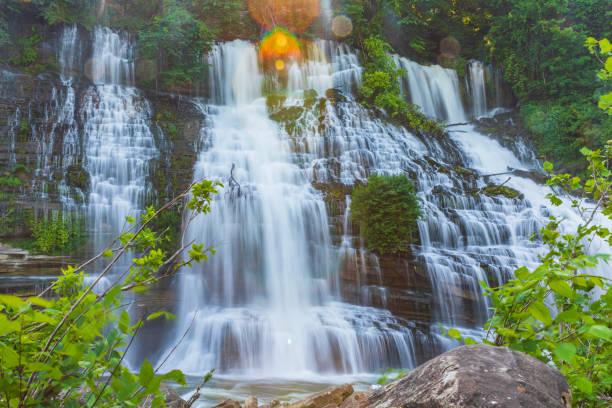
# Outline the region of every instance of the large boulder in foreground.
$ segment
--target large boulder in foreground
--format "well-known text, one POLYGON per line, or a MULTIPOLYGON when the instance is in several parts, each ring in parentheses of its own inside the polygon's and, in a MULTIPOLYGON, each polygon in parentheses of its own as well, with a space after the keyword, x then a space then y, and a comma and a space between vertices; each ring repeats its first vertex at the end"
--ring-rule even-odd
POLYGON ((396 381, 372 392, 367 397, 355 402, 352 406, 361 408, 370 407, 438 408, 488 408, 492 407, 515 408, 571 408, 571 394, 565 377, 557 370, 528 355, 502 347, 496 347, 481 345, 471 345, 456 348, 437 357, 420 366, 396 381))

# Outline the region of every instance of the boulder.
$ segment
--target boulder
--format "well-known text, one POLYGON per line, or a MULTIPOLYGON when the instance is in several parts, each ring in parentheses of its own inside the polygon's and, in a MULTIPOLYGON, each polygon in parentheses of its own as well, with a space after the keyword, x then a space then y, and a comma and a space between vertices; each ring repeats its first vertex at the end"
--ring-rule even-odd
POLYGON ((245 404, 245 408, 257 408, 258 406, 258 402, 257 398, 253 396, 249 396, 246 401, 245 404))
POLYGON ((227 399, 216 405, 212 408, 241 408, 241 404, 235 400, 227 399))
POLYGON ((483 345, 471 345, 456 348, 433 359, 413 370, 400 379, 370 393, 367 398, 355 400, 349 407, 461 408, 483 408, 487 407, 520 408, 571 408, 571 393, 565 377, 557 370, 528 355, 503 347, 495 347, 483 345))
POLYGON ((186 406, 186 403, 175 390, 169 387, 162 384, 160 388, 165 394, 165 403, 167 408, 182 408, 186 406))
POLYGON ((331 388, 325 390, 310 396, 305 399, 288 406, 291 408, 320 408, 339 407, 346 399, 352 395, 354 391, 352 386, 349 384, 345 384, 331 388))
MULTIPOLYGON (((163 384, 160 386, 160 390, 165 394, 165 403, 167 408, 184 408, 186 405, 186 401, 184 401, 176 391, 170 387, 163 384)), ((150 408, 152 403, 152 397, 147 397, 141 404, 138 408, 150 408)))

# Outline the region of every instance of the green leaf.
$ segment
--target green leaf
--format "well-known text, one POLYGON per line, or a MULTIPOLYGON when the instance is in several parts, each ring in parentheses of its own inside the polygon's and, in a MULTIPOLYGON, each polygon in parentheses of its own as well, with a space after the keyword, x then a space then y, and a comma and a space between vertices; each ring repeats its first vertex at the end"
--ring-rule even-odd
POLYGON ((102 257, 108 258, 112 258, 113 257, 113 253, 112 250, 108 249, 107 250, 103 252, 102 257))
POLYGON ((461 341, 462 340, 462 336, 458 330, 454 328, 452 328, 448 330, 447 335, 452 338, 456 340, 461 341))
POLYGON ((110 290, 105 296, 103 300, 103 304, 105 308, 107 308, 113 304, 114 303, 115 303, 118 297, 121 292, 121 288, 120 286, 116 286, 110 290))
POLYGON ((574 386, 586 394, 592 394, 593 390, 593 385, 587 378, 583 377, 578 377, 574 382, 574 386))
POLYGON ((0 366, 5 369, 16 367, 19 363, 19 357, 17 353, 11 348, 6 346, 0 346, 0 366))
POLYGON ((528 309, 532 316, 546 325, 550 325, 552 322, 551 313, 547 306, 541 301, 533 301, 528 309))
POLYGON ((16 296, 10 295, 0 295, 0 304, 3 304, 13 308, 17 308, 25 302, 20 298, 16 296))
POLYGON ((146 388, 154 377, 154 372, 153 368, 149 362, 146 358, 144 362, 142 365, 140 370, 139 377, 140 384, 144 386, 146 388))
POLYGON ((119 319, 118 325, 119 329, 122 333, 127 333, 128 329, 129 329, 130 319, 129 314, 124 309, 119 319))
POLYGON ((184 375, 180 370, 173 370, 161 376, 162 380, 173 380, 179 384, 180 385, 185 385, 186 383, 184 375))
POLYGON ((587 332, 595 336, 605 340, 608 341, 612 341, 612 330, 608 327, 601 325, 594 325, 589 328, 587 332))
POLYGON ((543 167, 544 171, 549 172, 551 172, 553 169, 553 164, 547 161, 546 160, 543 164, 543 167))
POLYGON ((556 357, 560 360, 567 361, 565 362, 570 362, 576 353, 576 347, 571 343, 561 343, 555 348, 554 353, 556 357))
POLYGON ((153 313, 146 318, 147 321, 153 320, 158 318, 162 316, 167 320, 174 320, 177 318, 174 315, 165 311, 160 311, 153 313))
POLYGON ((554 280, 549 283, 550 288, 559 295, 569 299, 573 299, 575 295, 574 291, 571 287, 566 281, 562 280, 554 280))
POLYGON ((612 52, 612 43, 607 39, 605 38, 601 40, 600 39, 599 43, 602 53, 606 54, 612 52))

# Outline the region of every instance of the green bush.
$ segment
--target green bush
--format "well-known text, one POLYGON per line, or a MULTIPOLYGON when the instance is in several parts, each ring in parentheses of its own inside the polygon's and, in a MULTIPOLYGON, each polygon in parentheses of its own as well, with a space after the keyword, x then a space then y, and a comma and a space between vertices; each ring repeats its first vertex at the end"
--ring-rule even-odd
POLYGON ((30 217, 27 222, 28 226, 32 233, 32 242, 29 249, 36 252, 50 255, 70 253, 77 249, 82 244, 85 237, 85 223, 82 215, 74 214, 67 214, 60 211, 52 211, 44 217, 38 218, 30 217))
POLYGON ((367 185, 358 187, 354 190, 350 209, 352 221, 359 224, 362 236, 366 237, 368 250, 376 251, 382 254, 404 252, 409 250, 409 245, 415 241, 415 236, 418 232, 417 222, 422 214, 419 200, 415 193, 414 185, 406 175, 387 176, 383 175, 372 175, 368 180, 367 185))
MULTIPOLYGON (((150 207, 142 217, 142 225, 136 225, 135 220, 127 217, 130 228, 110 244, 108 248, 92 259, 79 266, 70 266, 62 270, 59 277, 46 292, 49 297, 35 296, 27 298, 0 294, 0 403, 6 408, 37 407, 95 407, 106 408, 146 406, 165 407, 164 394, 160 387, 162 381, 174 381, 185 386, 185 377, 178 369, 159 375, 163 363, 155 367, 146 359, 138 371, 133 372, 123 365, 124 358, 145 321, 162 317, 173 318, 168 312, 160 311, 133 320, 127 312, 124 294, 141 292, 156 284, 160 279, 169 278, 178 268, 207 260, 214 250, 201 244, 189 244, 169 255, 159 248, 161 238, 149 229, 150 223, 163 212, 183 204, 190 193, 193 198, 186 204, 196 215, 209 213, 213 195, 220 184, 203 180, 156 211, 150 207), (130 266, 125 275, 104 290, 97 285, 120 259, 129 260, 130 266), (85 285, 84 268, 96 259, 102 267, 91 284, 85 285), (181 259, 169 272, 165 266, 174 259, 181 259)), ((191 407, 200 396, 199 387, 184 407, 191 407)), ((203 384, 211 378, 211 372, 204 376, 203 384)))

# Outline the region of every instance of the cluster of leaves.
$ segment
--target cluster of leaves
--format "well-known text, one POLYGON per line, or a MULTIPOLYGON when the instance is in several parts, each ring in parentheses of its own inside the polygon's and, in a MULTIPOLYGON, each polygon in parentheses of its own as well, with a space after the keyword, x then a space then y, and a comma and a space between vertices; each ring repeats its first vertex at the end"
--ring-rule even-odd
POLYGON ((155 16, 152 21, 139 31, 138 51, 141 58, 156 60, 160 80, 162 85, 171 87, 179 85, 184 86, 201 80, 206 66, 202 63, 202 58, 209 49, 215 34, 205 23, 197 19, 193 13, 181 3, 174 0, 163 0, 163 12, 161 16, 155 16))
MULTIPOLYGON (((76 407, 138 407, 146 400, 153 407, 165 406, 163 393, 160 389, 161 382, 168 379, 185 385, 184 375, 179 371, 175 370, 162 375, 158 374, 167 358, 155 368, 146 360, 137 374, 130 371, 121 363, 143 324, 144 319, 131 319, 124 303, 123 293, 143 291, 172 274, 177 268, 206 260, 212 249, 191 242, 183 245, 176 253, 167 254, 158 247, 161 237, 149 228, 150 223, 163 212, 181 204, 190 192, 185 192, 158 210, 150 208, 143 214, 140 227, 133 218, 127 218, 132 227, 100 254, 80 266, 66 268, 50 289, 54 294, 51 299, 40 296, 25 299, 15 296, 0 295, 0 404, 7 407, 55 406, 76 407), (96 285, 126 256, 134 256, 128 268, 124 272, 113 275, 114 282, 104 291, 96 285), (102 261, 105 265, 91 284, 85 285, 84 272, 86 267, 102 261), (188 249, 188 256, 181 256, 188 249), (176 264, 175 259, 184 259, 176 264)), ((187 205, 196 214, 208 214, 218 183, 206 181, 192 185, 191 198, 187 205)), ((162 311, 146 316, 145 320, 172 316, 162 311)), ((199 396, 197 392, 188 402, 187 407, 191 406, 199 396)), ((203 381, 210 379, 210 372, 203 381)))
MULTIPOLYGON (((31 27, 31 33, 18 39, 17 44, 19 47, 19 56, 14 58, 13 63, 26 67, 30 67, 38 61, 40 49, 40 42, 42 41, 42 37, 35 27, 31 27)), ((21 129, 23 132, 23 124, 21 129)))
POLYGON ((390 55, 391 46, 379 37, 368 37, 363 44, 365 67, 363 78, 359 91, 360 100, 366 107, 377 107, 385 111, 391 119, 417 132, 423 132, 428 135, 442 136, 445 132, 436 121, 429 119, 422 114, 417 106, 407 102, 401 94, 400 82, 403 71, 399 69, 390 55))
POLYGON ((600 85, 590 79, 598 69, 597 63, 583 46, 588 36, 602 37, 611 34, 609 2, 604 0, 557 1, 537 0, 499 0, 491 2, 488 8, 491 14, 490 28, 485 37, 489 50, 489 58, 503 70, 504 78, 512 87, 521 104, 521 112, 528 129, 534 133, 536 145, 547 159, 558 163, 565 168, 572 168, 578 164, 584 169, 578 150, 585 145, 593 149, 603 146, 612 130, 612 121, 601 111, 594 109, 592 102, 593 94, 602 91, 600 85))
POLYGON ((418 229, 417 222, 422 214, 419 200, 415 193, 414 185, 406 175, 396 175, 392 176, 380 175, 373 175, 368 178, 367 185, 357 187, 353 192, 350 210, 352 221, 358 223, 361 233, 366 239, 368 250, 377 251, 382 254, 409 251, 409 245, 414 242, 418 229))
MULTIPOLYGON (((599 41, 592 37, 589 37, 586 43, 587 47, 591 53, 595 55, 603 67, 599 72, 598 77, 604 84, 608 84, 612 83, 612 43, 606 38, 599 41)), ((612 115, 612 91, 608 85, 605 93, 600 96, 598 106, 610 115, 612 115)))
POLYGON ((52 255, 63 253, 69 253, 77 249, 82 244, 85 237, 84 228, 85 223, 82 215, 62 212, 54 210, 38 218, 31 217, 27 219, 27 223, 32 235, 32 244, 27 248, 37 253, 52 255))

